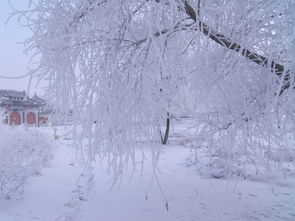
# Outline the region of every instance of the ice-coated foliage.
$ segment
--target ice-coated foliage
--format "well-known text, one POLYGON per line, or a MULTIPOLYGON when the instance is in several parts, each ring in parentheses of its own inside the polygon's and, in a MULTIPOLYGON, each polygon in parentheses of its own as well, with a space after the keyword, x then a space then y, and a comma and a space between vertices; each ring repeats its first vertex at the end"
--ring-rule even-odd
POLYGON ((76 126, 81 126, 82 130, 76 137, 92 137, 94 141, 94 153, 106 154, 115 159, 109 161, 120 168, 128 157, 134 157, 132 143, 142 141, 159 141, 159 127, 163 126, 166 118, 184 114, 194 117, 198 123, 196 138, 201 144, 209 147, 210 152, 225 161, 229 168, 243 164, 255 164, 273 159, 267 154, 278 148, 284 150, 291 148, 286 137, 294 134, 294 94, 295 2, 287 0, 247 0, 243 1, 229 0, 212 0, 206 1, 184 0, 31 0, 30 9, 17 12, 34 34, 26 41, 28 49, 32 49, 41 60, 35 74, 48 81, 48 95, 55 99, 56 106, 62 114, 72 108, 76 126))
POLYGON ((0 126, 0 135, 1 139, 0 146, 0 199, 9 199, 17 194, 21 193, 28 183, 28 178, 35 175, 39 174, 41 170, 52 156, 53 150, 53 144, 50 140, 47 135, 41 133, 36 130, 32 130, 22 127, 15 127, 15 128, 4 126, 0 126))

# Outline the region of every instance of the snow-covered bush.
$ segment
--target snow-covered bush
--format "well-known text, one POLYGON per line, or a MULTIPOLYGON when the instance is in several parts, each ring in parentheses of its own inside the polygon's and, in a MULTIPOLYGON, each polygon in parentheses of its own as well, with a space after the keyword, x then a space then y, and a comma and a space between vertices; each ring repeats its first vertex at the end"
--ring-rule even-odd
POLYGON ((9 127, 0 125, 0 199, 10 199, 14 195, 22 192, 26 185, 29 177, 39 174, 41 169, 52 156, 53 150, 53 146, 48 136, 39 132, 39 131, 22 127, 9 127))
POLYGON ((246 178, 254 174, 259 175, 265 175, 269 176, 274 175, 278 172, 284 174, 290 163, 294 164, 295 162, 294 133, 283 133, 278 129, 275 134, 265 132, 264 134, 255 131, 261 130, 261 127, 266 127, 265 122, 259 121, 255 122, 249 122, 248 128, 242 128, 237 125, 233 125, 226 129, 218 129, 211 125, 211 133, 204 132, 203 137, 204 145, 208 146, 207 153, 207 159, 203 165, 203 172, 208 173, 208 175, 217 178, 225 176, 239 176, 246 178))

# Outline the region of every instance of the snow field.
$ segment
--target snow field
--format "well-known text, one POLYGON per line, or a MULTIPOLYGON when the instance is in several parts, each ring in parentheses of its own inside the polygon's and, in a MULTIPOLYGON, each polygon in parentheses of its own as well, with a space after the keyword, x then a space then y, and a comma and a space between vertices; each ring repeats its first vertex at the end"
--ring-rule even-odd
POLYGON ((99 220, 108 221, 195 221, 199 220, 210 221, 226 221, 230 220, 241 221, 257 220, 264 221, 279 221, 284 220, 293 221, 295 217, 295 174, 290 173, 285 178, 280 174, 275 174, 271 177, 263 176, 248 176, 246 180, 239 177, 225 177, 220 179, 210 178, 205 174, 200 174, 200 163, 205 155, 199 154, 198 159, 201 161, 191 164, 194 153, 191 149, 185 148, 181 145, 170 145, 166 147, 158 162, 158 169, 155 177, 154 169, 151 159, 150 148, 148 144, 139 144, 138 153, 143 147, 147 158, 142 172, 139 165, 134 172, 130 166, 118 179, 116 185, 112 186, 113 176, 108 170, 108 165, 106 161, 101 162, 98 158, 84 171, 84 165, 77 161, 72 140, 56 140, 57 149, 53 158, 47 167, 41 170, 41 176, 34 176, 21 200, 0 200, 0 220, 11 221, 31 221, 35 220, 50 221, 95 221, 99 220))

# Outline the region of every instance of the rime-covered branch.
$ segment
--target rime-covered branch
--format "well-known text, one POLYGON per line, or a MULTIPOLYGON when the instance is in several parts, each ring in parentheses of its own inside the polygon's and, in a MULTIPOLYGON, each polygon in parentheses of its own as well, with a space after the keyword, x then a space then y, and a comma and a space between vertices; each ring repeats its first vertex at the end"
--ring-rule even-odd
MULTIPOLYGON (((188 2, 187 0, 184 0, 184 6, 186 14, 196 23, 198 24, 198 26, 197 30, 201 30, 204 34, 217 43, 229 49, 239 53, 243 56, 247 58, 251 61, 255 63, 266 67, 270 67, 275 74, 280 77, 283 73, 285 69, 283 65, 278 63, 248 49, 242 48, 242 46, 237 43, 234 42, 229 38, 217 32, 216 32, 209 26, 200 20, 197 16, 195 11, 188 2)), ((286 75, 284 80, 288 81, 290 77, 286 75)), ((289 88, 289 83, 287 87, 287 84, 284 89, 289 88)), ((199 1, 198 8, 200 5, 200 0, 199 1)), ((198 11, 200 10, 199 7, 198 11)))

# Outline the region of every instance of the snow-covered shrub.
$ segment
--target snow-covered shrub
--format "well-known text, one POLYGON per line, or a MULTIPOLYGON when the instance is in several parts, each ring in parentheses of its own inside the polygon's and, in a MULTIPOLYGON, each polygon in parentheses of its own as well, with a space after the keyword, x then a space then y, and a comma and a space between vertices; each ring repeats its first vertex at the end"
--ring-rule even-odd
POLYGON ((233 175, 241 176, 245 178, 252 173, 268 175, 278 172, 284 173, 284 165, 288 163, 295 163, 295 150, 294 143, 295 139, 294 128, 295 125, 290 117, 285 116, 278 126, 275 116, 270 116, 275 113, 270 113, 255 117, 256 118, 250 119, 246 122, 239 122, 231 121, 224 115, 223 122, 207 115, 207 123, 200 121, 200 125, 204 125, 200 128, 198 136, 203 145, 208 147, 208 159, 205 164, 209 172, 208 176, 219 177, 233 175))
POLYGON ((22 127, 16 127, 14 128, 0 125, 0 199, 10 199, 14 195, 22 192, 23 191, 29 177, 40 173, 41 168, 45 166, 47 161, 52 157, 53 150, 53 146, 48 136, 39 132, 39 131, 22 127))

